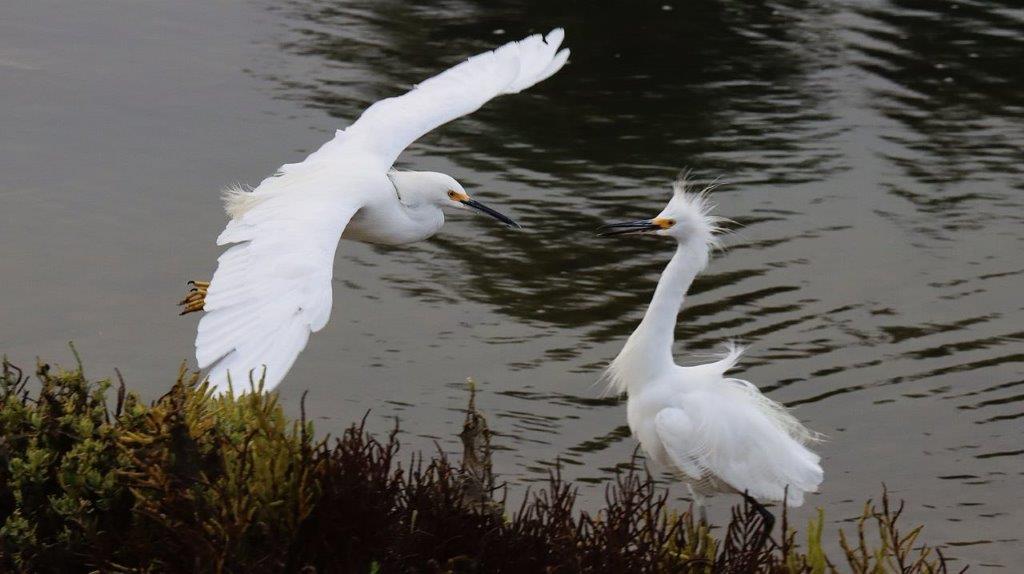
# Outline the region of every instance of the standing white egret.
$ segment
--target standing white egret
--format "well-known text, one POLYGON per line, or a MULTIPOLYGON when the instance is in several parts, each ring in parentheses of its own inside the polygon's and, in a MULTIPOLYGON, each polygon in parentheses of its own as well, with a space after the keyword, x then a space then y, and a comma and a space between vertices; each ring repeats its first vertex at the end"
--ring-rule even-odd
POLYGON ((432 172, 392 171, 392 164, 407 146, 436 127, 474 111, 496 96, 519 92, 553 75, 568 61, 569 49, 558 50, 565 33, 557 28, 543 37, 538 34, 478 55, 427 80, 404 95, 375 102, 355 122, 301 162, 285 165, 250 192, 238 186, 225 191, 224 198, 230 221, 217 240, 218 245, 235 244, 222 254, 211 282, 191 282, 193 290, 183 302, 185 313, 202 310, 195 346, 199 368, 211 367, 208 378, 218 391, 226 390, 229 373, 235 381, 247 384, 250 374, 263 375, 266 390, 276 387, 307 343, 310 334, 326 326, 332 306, 333 261, 339 238, 386 245, 410 243, 431 237, 444 225, 444 208, 475 209, 516 228, 516 222, 470 198, 461 185, 448 175, 432 172))
POLYGON ((816 437, 780 404, 764 396, 751 382, 724 376, 736 363, 742 350, 732 345, 726 355, 716 362, 686 367, 675 364, 672 353, 677 316, 690 285, 707 264, 721 220, 711 215, 705 194, 687 193, 685 180, 675 182, 673 197, 659 215, 652 219, 606 225, 599 230, 602 237, 647 232, 676 239, 677 249, 661 276, 646 315, 607 370, 610 391, 628 394, 627 413, 629 427, 650 459, 679 471, 703 517, 703 497, 720 491, 741 493, 765 517, 765 536, 770 531, 773 518, 755 499, 775 501, 785 498, 791 506, 801 506, 805 493, 816 491, 824 476, 817 455, 804 446, 816 437))

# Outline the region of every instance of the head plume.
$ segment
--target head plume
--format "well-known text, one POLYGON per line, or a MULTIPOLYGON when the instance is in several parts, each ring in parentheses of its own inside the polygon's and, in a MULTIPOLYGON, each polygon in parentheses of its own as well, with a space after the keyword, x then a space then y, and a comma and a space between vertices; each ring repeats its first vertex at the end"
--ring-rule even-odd
POLYGON ((720 247, 718 236, 725 230, 722 224, 729 220, 712 214, 715 206, 710 200, 710 194, 718 185, 717 179, 697 190, 697 185, 690 180, 690 170, 684 170, 672 184, 673 196, 659 217, 668 218, 678 222, 678 234, 672 234, 681 239, 697 239, 714 248, 720 247))

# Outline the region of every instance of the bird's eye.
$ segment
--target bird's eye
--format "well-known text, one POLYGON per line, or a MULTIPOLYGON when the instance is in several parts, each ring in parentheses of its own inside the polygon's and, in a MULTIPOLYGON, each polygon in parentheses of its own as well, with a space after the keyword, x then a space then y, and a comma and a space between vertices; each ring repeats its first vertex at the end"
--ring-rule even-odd
POLYGON ((449 190, 447 195, 448 195, 449 198, 454 199, 456 198, 456 192, 452 190, 449 190))
POLYGON ((670 227, 674 226, 676 224, 676 220, 674 219, 667 219, 666 222, 667 226, 670 227))

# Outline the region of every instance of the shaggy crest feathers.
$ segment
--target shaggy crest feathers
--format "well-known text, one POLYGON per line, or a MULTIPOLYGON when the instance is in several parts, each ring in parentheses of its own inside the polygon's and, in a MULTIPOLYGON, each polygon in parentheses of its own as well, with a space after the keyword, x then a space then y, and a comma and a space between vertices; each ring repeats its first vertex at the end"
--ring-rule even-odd
POLYGON ((717 206, 710 201, 710 193, 719 186, 717 178, 698 191, 694 191, 695 183, 689 181, 690 171, 684 170, 672 184, 673 197, 670 203, 674 208, 686 215, 690 224, 709 246, 715 249, 722 249, 719 236, 728 230, 721 224, 732 221, 726 218, 711 214, 717 206))

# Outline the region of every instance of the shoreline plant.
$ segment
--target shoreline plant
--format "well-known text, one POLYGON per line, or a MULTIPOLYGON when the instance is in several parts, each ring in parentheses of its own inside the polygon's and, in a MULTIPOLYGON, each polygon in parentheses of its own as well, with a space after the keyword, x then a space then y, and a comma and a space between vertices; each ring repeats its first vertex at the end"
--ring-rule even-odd
POLYGON ((823 549, 824 513, 809 522, 802 545, 783 514, 780 528, 762 545, 761 518, 751 507, 736 507, 717 537, 687 511, 673 513, 666 493, 637 464, 621 472, 607 488, 604 508, 593 514, 576 508, 576 488, 554 471, 547 486, 527 495, 518 509, 509 510, 496 498, 486 418, 470 403, 462 434, 466 452, 462 463, 415 454, 402 464, 395 432, 380 440, 368 434, 363 423, 354 424, 338 438, 316 438, 312 422, 286 418, 274 392, 213 396, 208 386, 183 368, 170 392, 147 406, 121 382, 87 380, 80 364, 68 371, 40 363, 33 378, 4 359, 0 384, 0 570, 5 572, 396 573, 442 572, 587 573, 656 572, 703 573, 945 573, 949 569, 940 551, 919 543, 921 526, 904 531, 898 522, 903 505, 892 505, 885 494, 879 504, 869 503, 851 535, 839 532, 842 555, 829 557, 823 549))

